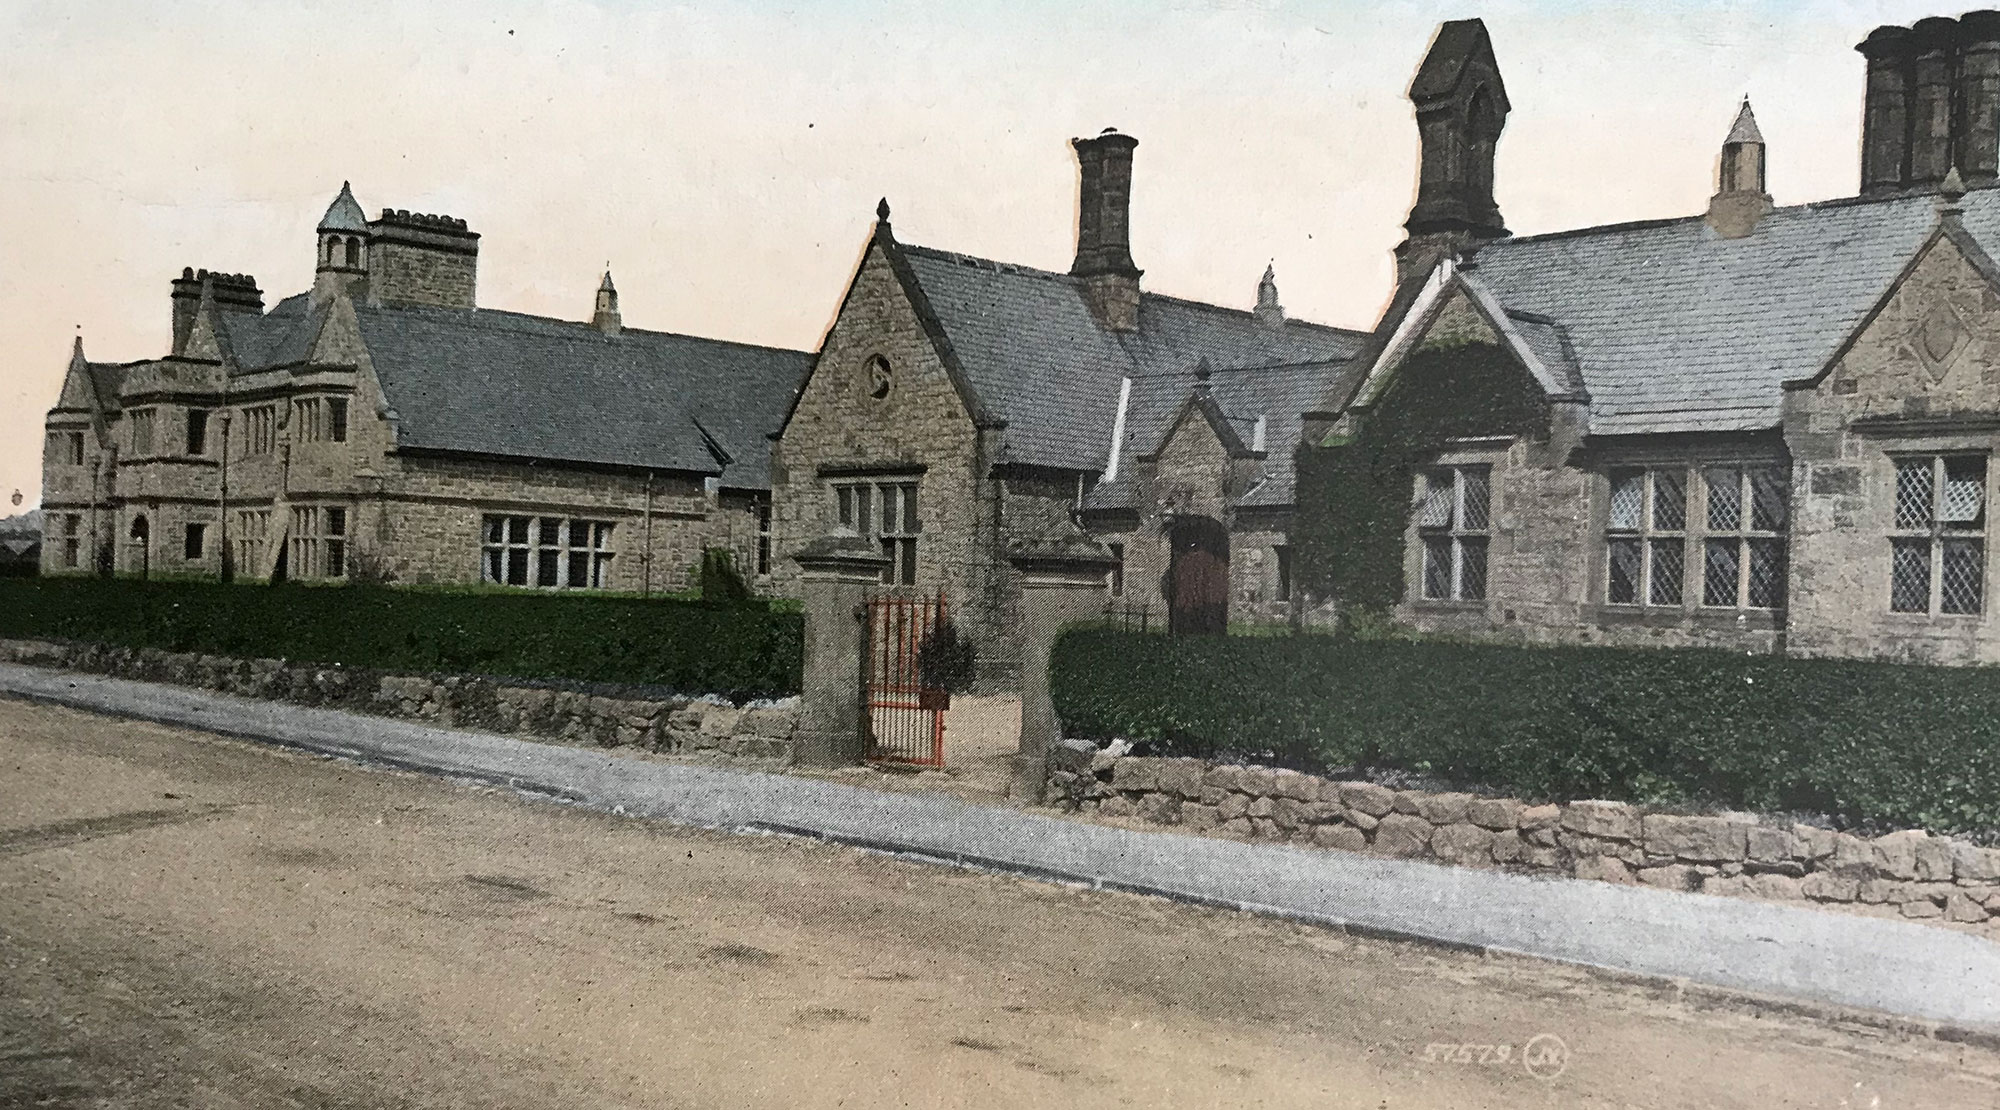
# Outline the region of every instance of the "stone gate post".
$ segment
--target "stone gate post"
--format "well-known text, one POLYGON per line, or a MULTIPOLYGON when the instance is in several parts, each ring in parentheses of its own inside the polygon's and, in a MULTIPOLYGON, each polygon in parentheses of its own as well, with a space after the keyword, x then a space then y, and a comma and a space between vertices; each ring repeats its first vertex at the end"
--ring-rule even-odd
POLYGON ((808 766, 835 766, 861 763, 866 758, 862 695, 862 667, 866 652, 866 629, 862 605, 870 589, 878 585, 888 560, 874 543, 852 534, 826 536, 809 544, 793 558, 801 568, 805 626, 801 713, 797 734, 797 761, 808 766))
POLYGON ((1050 692, 1049 666, 1053 644, 1065 626, 1101 616, 1107 597, 1107 573, 1115 562, 1106 548, 1086 536, 1078 534, 1022 543, 1009 553, 1021 584, 1020 626, 1021 721, 1012 795, 1035 804, 1043 800, 1049 753, 1057 738, 1058 724, 1050 692))

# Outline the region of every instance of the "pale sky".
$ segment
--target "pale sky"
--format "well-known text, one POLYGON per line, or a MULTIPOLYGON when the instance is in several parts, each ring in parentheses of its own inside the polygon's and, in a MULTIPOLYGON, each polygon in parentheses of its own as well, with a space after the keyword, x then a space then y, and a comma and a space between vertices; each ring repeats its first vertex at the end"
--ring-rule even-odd
POLYGON ((0 2, 0 465, 0 516, 39 501, 42 428, 79 326, 91 359, 122 362, 166 353, 170 280, 185 266, 255 274, 270 304, 310 284, 316 221, 345 179, 372 217, 384 206, 455 215, 481 234, 481 306, 585 320, 603 263, 612 264, 627 325, 808 349, 817 347, 870 228, 877 197, 888 196, 901 240, 1060 270, 1073 255, 1075 168, 1066 140, 1114 125, 1136 137, 1132 250, 1150 290, 1247 307, 1268 260, 1291 316, 1370 327, 1385 298, 1414 183, 1417 140, 1405 89, 1439 20, 1484 17, 1514 106, 1499 148, 1496 194, 1518 234, 1701 212, 1738 99, 1750 95, 1769 146, 1769 187, 1780 205, 1855 193, 1864 61, 1851 48, 1874 26, 1961 11, 1915 0, 1345 2, 1341 0, 959 0, 949 3, 796 0, 786 3, 503 2, 0 2))

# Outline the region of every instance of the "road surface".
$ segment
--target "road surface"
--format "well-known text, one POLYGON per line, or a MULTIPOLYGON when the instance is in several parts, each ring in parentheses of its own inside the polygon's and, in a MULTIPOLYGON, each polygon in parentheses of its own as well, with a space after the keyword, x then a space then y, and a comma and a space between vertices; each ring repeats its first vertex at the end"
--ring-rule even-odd
POLYGON ((817 843, 692 831, 517 798, 505 792, 339 763, 196 733, 17 702, 0 702, 0 1106, 100 1107, 934 1107, 1720 1108, 2000 1106, 2000 1051, 1885 1029, 1702 1001, 1553 965, 1346 936, 1249 916, 916 864, 817 843))

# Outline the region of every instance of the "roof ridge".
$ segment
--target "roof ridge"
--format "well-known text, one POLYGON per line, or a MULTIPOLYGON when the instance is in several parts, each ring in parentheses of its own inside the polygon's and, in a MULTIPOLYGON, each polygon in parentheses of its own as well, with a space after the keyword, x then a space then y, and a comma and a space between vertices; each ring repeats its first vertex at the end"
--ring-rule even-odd
MULTIPOLYGON (((576 335, 562 334, 546 337, 589 341, 604 339, 603 333, 588 321, 577 321, 505 309, 489 308, 464 309, 417 305, 366 305, 370 311, 413 312, 426 318, 470 327, 470 321, 480 317, 500 322, 519 321, 559 326, 565 331, 574 330, 576 335)), ((812 351, 652 329, 627 327, 621 330, 621 337, 628 335, 655 336, 729 347, 810 356, 812 351)), ((525 328, 505 328, 512 333, 529 334, 525 328)))
MULTIPOLYGON (((1355 359, 1351 357, 1250 365, 1231 365, 1209 368, 1211 376, 1226 374, 1246 374, 1318 368, 1333 368, 1351 364, 1355 359)), ((1130 375, 1136 380, 1148 380, 1169 379, 1189 376, 1191 372, 1184 369, 1130 375)))
POLYGON ((1059 280, 1067 284, 1074 284, 1073 275, 1018 263, 1013 263, 945 249, 898 241, 898 245, 907 252, 941 261, 959 264, 975 264, 990 268, 997 272, 1059 280))
MULTIPOLYGON (((1503 248, 1512 245, 1586 236, 1595 234, 1653 229, 1707 220, 1706 212, 1687 215, 1617 222, 1510 237, 1487 244, 1483 249, 1503 248)), ((1854 196, 1830 198, 1774 207, 1764 219, 1807 212, 1932 199, 1932 194, 1911 192, 1885 196, 1854 196)), ((1972 190, 1975 194, 1985 190, 1972 190)))

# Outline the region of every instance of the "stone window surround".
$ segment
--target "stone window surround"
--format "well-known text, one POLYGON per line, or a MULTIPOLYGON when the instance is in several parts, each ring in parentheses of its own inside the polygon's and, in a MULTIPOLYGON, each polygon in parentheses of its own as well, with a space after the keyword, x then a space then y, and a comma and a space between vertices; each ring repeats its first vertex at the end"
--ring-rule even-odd
POLYGON ((290 439, 296 443, 319 442, 346 442, 349 431, 349 400, 345 396, 315 395, 295 397, 291 404, 292 429, 290 439))
MULTIPOLYGON (((1504 507, 1504 484, 1500 479, 1511 453, 1512 440, 1469 440, 1441 453, 1419 470, 1412 483, 1409 525, 1406 530, 1405 595, 1410 604, 1433 610, 1485 610, 1491 593, 1493 539, 1500 530, 1499 524, 1504 507), (1426 596, 1424 531, 1419 524, 1427 475, 1434 470, 1473 468, 1486 468, 1487 518, 1483 534, 1487 537, 1486 587, 1479 598, 1439 598, 1426 596)), ((1455 573, 1453 593, 1457 592, 1458 581, 1455 573)))
POLYGON ((1921 624, 1961 624, 1984 619, 1986 597, 1991 597, 1991 560, 1987 556, 1988 509, 1992 501, 1993 471, 1990 448, 1982 446, 1911 445, 1883 449, 1884 480, 1878 488, 1881 510, 1880 532, 1890 540, 1882 575, 1885 586, 1878 597, 1883 615, 1894 621, 1921 624), (1900 464, 1908 460, 1932 460, 1936 477, 1942 478, 1942 468, 1951 461, 1977 458, 1984 470, 1981 483, 1982 507, 1976 527, 1958 531, 1935 522, 1927 528, 1902 528, 1896 518, 1900 464), (1980 545, 1981 555, 1979 607, 1972 612, 1951 612, 1941 609, 1942 572, 1941 559, 1942 540, 1955 537, 1974 540, 1980 545), (1896 609, 1893 602, 1894 548, 1896 539, 1921 539, 1927 541, 1929 570, 1927 609, 1921 611, 1896 609))
POLYGON ((288 576, 300 579, 343 578, 347 572, 347 547, 351 514, 346 505, 316 503, 291 506, 292 518, 288 536, 290 547, 287 569, 288 576))
MULTIPOLYGON (((1708 449, 1634 451, 1600 454, 1589 461, 1589 584, 1584 617, 1593 624, 1729 628, 1740 630, 1783 630, 1788 610, 1703 605, 1700 557, 1707 524, 1704 473, 1711 468, 1752 469, 1762 467, 1783 469, 1791 478, 1792 460, 1771 450, 1709 445, 1708 449), (1680 606, 1613 604, 1607 601, 1609 580, 1608 551, 1604 540, 1609 530, 1610 474, 1613 470, 1678 468, 1688 473, 1689 514, 1685 525, 1694 557, 1687 564, 1690 580, 1684 584, 1680 606)), ((1787 522, 1796 514, 1799 491, 1795 482, 1788 486, 1787 522)), ((1787 562, 1789 571, 1790 547, 1787 536, 1787 562)), ((1741 531, 1724 534, 1741 537, 1741 531)))
MULTIPOLYGON (((1595 467, 1592 476, 1596 565, 1592 567, 1593 596, 1601 619, 1622 623, 1636 614, 1683 616, 1735 624, 1782 625, 1786 605, 1752 606, 1747 581, 1749 560, 1740 553, 1745 540, 1774 539, 1784 542, 1786 571, 1789 567, 1790 546, 1789 523, 1794 509, 1789 460, 1763 455, 1706 453, 1672 460, 1607 460, 1595 467), (1657 530, 1651 527, 1656 472, 1673 471, 1681 475, 1685 505, 1682 527, 1664 538, 1679 538, 1684 544, 1682 585, 1678 602, 1652 602, 1647 594, 1648 582, 1642 578, 1640 599, 1630 602, 1610 601, 1609 538, 1620 534, 1649 542, 1657 530), (1751 471, 1776 470, 1786 474, 1785 522, 1778 532, 1751 527, 1750 494, 1742 489, 1751 471), (1706 544, 1710 537, 1738 542, 1738 581, 1733 605, 1709 604, 1705 591, 1706 544), (1632 471, 1647 472, 1643 525, 1639 530, 1612 528, 1611 504, 1615 474, 1632 471), (1741 522, 1735 530, 1710 528, 1708 483, 1712 472, 1737 471, 1741 522)), ((1783 589, 1789 590, 1788 574, 1783 589)))
POLYGON ((532 514, 483 513, 480 524, 479 581, 484 584, 540 589, 611 589, 611 573, 614 557, 615 522, 598 519, 532 514))
POLYGON ((826 479, 828 492, 834 502, 833 517, 838 524, 868 538, 879 540, 891 562, 884 568, 883 585, 911 586, 916 584, 922 524, 920 514, 920 476, 903 470, 866 474, 843 473, 826 479), (883 513, 883 507, 894 503, 893 514, 883 513))
POLYGON ((48 431, 48 444, 47 457, 49 462, 55 465, 79 466, 85 464, 85 430, 76 428, 50 427, 48 431))

